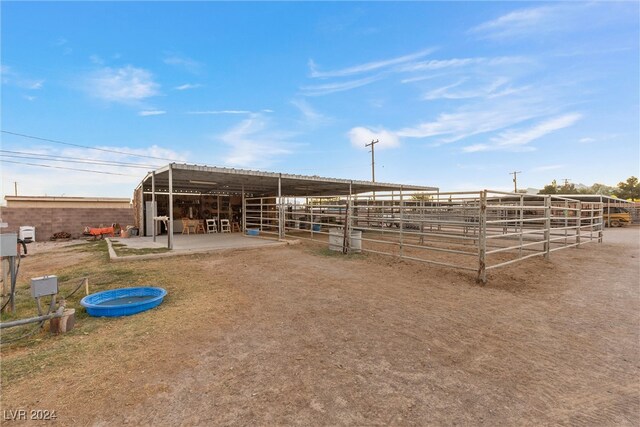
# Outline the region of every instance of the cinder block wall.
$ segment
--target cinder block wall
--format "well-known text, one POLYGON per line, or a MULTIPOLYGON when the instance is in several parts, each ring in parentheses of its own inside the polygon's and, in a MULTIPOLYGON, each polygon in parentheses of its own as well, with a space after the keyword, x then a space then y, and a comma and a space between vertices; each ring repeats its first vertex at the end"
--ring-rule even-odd
POLYGON ((36 241, 49 240, 55 232, 69 232, 74 238, 81 237, 86 226, 97 227, 102 225, 106 227, 114 223, 120 224, 123 228, 127 225, 134 225, 134 212, 132 208, 33 208, 11 207, 0 207, 0 214, 1 222, 8 223, 8 228, 0 229, 0 232, 18 232, 20 226, 35 226, 36 241))

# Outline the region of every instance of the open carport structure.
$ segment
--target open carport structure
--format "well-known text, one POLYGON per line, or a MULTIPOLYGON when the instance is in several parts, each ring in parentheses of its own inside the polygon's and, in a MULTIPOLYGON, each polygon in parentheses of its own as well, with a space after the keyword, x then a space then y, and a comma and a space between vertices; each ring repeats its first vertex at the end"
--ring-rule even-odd
POLYGON ((429 192, 438 191, 437 187, 395 184, 258 171, 172 163, 147 174, 136 189, 134 199, 137 222, 143 235, 155 236, 160 230, 168 233, 168 246, 172 249, 172 234, 181 231, 181 220, 185 218, 205 220, 209 219, 226 220, 238 224, 240 230, 245 231, 251 224, 255 225, 255 218, 248 217, 247 210, 252 210, 258 199, 263 221, 259 228, 275 228, 277 237, 281 239, 285 237, 284 217, 285 211, 284 198, 303 200, 325 197, 350 197, 363 194, 417 192, 429 192))

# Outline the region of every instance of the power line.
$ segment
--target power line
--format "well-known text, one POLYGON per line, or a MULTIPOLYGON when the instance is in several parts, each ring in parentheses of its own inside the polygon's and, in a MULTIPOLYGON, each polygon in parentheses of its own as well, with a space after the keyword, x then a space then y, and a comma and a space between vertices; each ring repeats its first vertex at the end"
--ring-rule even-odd
POLYGON ((31 139, 44 141, 59 144, 94 150, 125 155, 143 158, 147 158, 166 161, 173 162, 179 162, 178 160, 152 156, 144 155, 121 151, 93 147, 76 144, 45 138, 29 135, 2 130, 0 132, 12 135, 31 139))
POLYGON ((47 165, 15 161, 0 159, 0 163, 9 163, 26 165, 31 166, 42 167, 56 169, 68 170, 86 172, 96 173, 110 175, 115 175, 131 177, 137 177, 137 175, 124 174, 112 172, 100 171, 95 170, 74 168, 70 168, 59 166, 47 165))
MULTIPOLYGON (((39 155, 32 156, 26 155, 22 155, 22 153, 18 152, 20 154, 3 154, 8 150, 0 150, 0 157, 4 157, 25 159, 46 161, 55 162, 62 162, 77 163, 98 165, 111 166, 130 168, 138 168, 145 169, 154 168, 155 166, 132 164, 134 163, 104 161, 89 159, 81 159, 70 157, 56 156, 38 157, 39 155)), ((34 153, 24 153, 27 154, 36 154, 34 153)))

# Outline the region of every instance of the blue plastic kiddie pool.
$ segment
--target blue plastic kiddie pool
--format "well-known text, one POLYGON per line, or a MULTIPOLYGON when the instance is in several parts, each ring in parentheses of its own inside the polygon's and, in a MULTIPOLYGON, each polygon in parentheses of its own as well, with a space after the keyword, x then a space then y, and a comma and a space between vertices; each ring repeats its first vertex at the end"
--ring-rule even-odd
POLYGON ((89 295, 83 298, 80 303, 85 307, 89 315, 97 317, 114 317, 125 316, 134 314, 151 309, 161 304, 167 293, 165 289, 157 287, 132 287, 104 291, 89 295))

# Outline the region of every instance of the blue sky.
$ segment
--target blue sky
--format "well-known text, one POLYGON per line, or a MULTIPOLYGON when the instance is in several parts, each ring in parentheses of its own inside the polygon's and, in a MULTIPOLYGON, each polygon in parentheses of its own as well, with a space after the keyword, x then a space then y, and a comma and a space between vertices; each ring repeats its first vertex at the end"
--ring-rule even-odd
MULTIPOLYGON (((376 180, 437 186, 445 190, 512 189, 510 171, 520 171, 519 187, 541 187, 555 179, 587 184, 598 182, 611 185, 639 173, 639 46, 639 2, 531 2, 283 3, 151 2, 47 3, 1 2, 2 130, 70 143, 192 163, 356 179, 370 180, 370 155, 364 144, 376 137, 376 180)), ((2 133, 3 160, 119 173, 111 175, 2 163, 2 196, 13 193, 15 180, 22 195, 71 195, 128 197, 148 169, 26 159, 14 152, 158 165, 167 161, 86 149, 2 133)))

